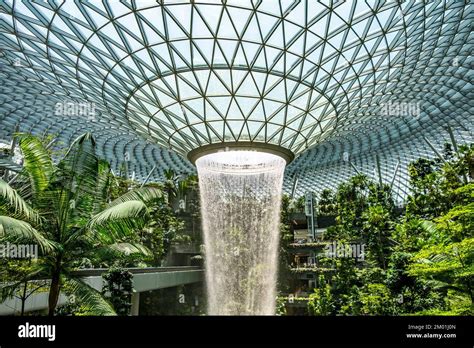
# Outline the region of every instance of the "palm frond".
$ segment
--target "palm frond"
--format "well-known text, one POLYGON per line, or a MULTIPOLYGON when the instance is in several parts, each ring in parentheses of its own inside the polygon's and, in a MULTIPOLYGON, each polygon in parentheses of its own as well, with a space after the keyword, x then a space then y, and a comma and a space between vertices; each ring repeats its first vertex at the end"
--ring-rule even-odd
POLYGON ((127 255, 138 254, 146 256, 151 256, 154 254, 147 247, 141 244, 135 243, 113 243, 102 248, 107 249, 115 253, 127 255))
POLYGON ((93 228, 96 226, 102 226, 107 224, 112 221, 116 221, 126 219, 142 218, 148 214, 147 206, 144 202, 137 200, 131 200, 112 206, 93 216, 89 223, 89 227, 93 228))
POLYGON ((122 203, 130 201, 136 201, 149 202, 153 200, 163 198, 163 192, 160 188, 152 187, 148 187, 144 187, 136 188, 124 194, 113 201, 108 206, 112 207, 122 203))
POLYGON ((14 211, 15 215, 22 216, 26 218, 26 219, 35 223, 39 222, 39 216, 37 212, 25 202, 23 198, 9 185, 4 181, 0 179, 0 196, 14 211))
POLYGON ((93 249, 93 257, 101 260, 106 262, 115 260, 119 258, 123 259, 125 257, 132 257, 149 258, 153 256, 152 252, 146 247, 138 243, 129 242, 129 243, 124 242, 122 243, 115 243, 108 245, 104 245, 93 249))
POLYGON ((434 235, 438 233, 438 229, 435 223, 432 222, 427 220, 425 220, 421 222, 420 227, 431 235, 434 235))
POLYGON ((81 193, 96 194, 97 186, 97 177, 99 166, 99 160, 96 154, 95 145, 95 141, 90 133, 85 133, 77 138, 70 146, 64 158, 58 165, 65 182, 70 186, 70 191, 74 192, 76 196, 81 193))
POLYGON ((75 296, 76 300, 86 312, 88 315, 99 316, 115 316, 116 313, 111 304, 103 297, 101 293, 87 284, 82 281, 78 279, 71 278, 66 281, 65 291, 69 294, 73 294, 75 296))
POLYGON ((424 281, 426 285, 427 285, 433 289, 438 290, 447 290, 449 289, 461 292, 463 292, 463 289, 450 283, 435 279, 429 279, 424 281))
POLYGON ((109 244, 120 237, 130 235, 131 232, 143 227, 149 214, 146 204, 144 202, 135 200, 121 203, 108 208, 92 217, 87 226, 88 230, 93 232, 102 242, 109 244))
POLYGON ((97 177, 97 188, 95 198, 94 209, 94 213, 98 213, 104 206, 107 201, 107 196, 110 185, 111 179, 111 171, 110 166, 107 162, 103 160, 99 160, 98 170, 97 177))
POLYGON ((4 239, 18 241, 27 241, 36 243, 40 246, 41 250, 45 253, 52 251, 54 248, 54 243, 45 238, 41 233, 34 228, 28 223, 11 217, 5 216, 0 216, 0 239, 4 239))
POLYGON ((77 138, 71 145, 62 160, 58 163, 54 178, 46 194, 51 194, 49 200, 55 205, 54 210, 45 208, 57 218, 59 230, 62 238, 68 238, 68 234, 75 229, 70 227, 84 227, 89 219, 94 210, 94 203, 97 196, 97 180, 99 161, 95 151, 95 141, 89 132, 77 138))
POLYGON ((24 169, 26 174, 30 180, 33 192, 37 194, 44 190, 48 186, 53 170, 53 164, 49 154, 39 139, 29 134, 21 134, 20 137, 19 145, 24 158, 24 169))

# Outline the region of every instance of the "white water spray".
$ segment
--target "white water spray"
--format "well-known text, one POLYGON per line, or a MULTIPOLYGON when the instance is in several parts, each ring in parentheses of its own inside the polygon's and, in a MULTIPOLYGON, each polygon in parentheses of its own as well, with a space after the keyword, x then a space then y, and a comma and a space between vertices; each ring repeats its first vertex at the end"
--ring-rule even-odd
POLYGON ((205 259, 208 313, 212 315, 275 315, 276 287, 278 260, 280 209, 283 175, 286 163, 284 159, 276 155, 253 151, 227 151, 202 156, 195 161, 198 170, 205 246, 205 259))

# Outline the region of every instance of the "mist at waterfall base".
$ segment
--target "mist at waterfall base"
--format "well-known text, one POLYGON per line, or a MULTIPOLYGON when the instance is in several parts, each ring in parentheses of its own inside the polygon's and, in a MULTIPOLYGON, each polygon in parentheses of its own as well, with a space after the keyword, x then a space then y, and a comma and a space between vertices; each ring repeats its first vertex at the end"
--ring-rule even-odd
POLYGON ((220 152, 202 156, 196 162, 198 172, 205 247, 205 266, 208 310, 209 315, 275 315, 279 238, 280 211, 283 177, 286 161, 279 156, 262 152, 237 150, 220 152))

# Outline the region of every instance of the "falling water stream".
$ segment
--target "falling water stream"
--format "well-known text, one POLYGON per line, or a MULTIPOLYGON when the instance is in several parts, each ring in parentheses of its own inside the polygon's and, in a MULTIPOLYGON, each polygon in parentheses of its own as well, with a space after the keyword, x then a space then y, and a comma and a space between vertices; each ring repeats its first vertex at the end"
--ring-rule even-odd
POLYGON ((286 163, 281 157, 267 153, 252 151, 224 151, 203 156, 197 159, 196 164, 198 170, 205 246, 205 260, 208 314, 215 315, 271 315, 275 313, 277 267, 278 259, 280 209, 283 175, 286 163))

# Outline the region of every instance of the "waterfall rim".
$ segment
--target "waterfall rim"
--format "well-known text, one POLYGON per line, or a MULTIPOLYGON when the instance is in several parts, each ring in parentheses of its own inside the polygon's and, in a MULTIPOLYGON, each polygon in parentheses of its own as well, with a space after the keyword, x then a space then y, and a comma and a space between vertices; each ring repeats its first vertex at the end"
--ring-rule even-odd
POLYGON ((246 150, 233 150, 217 152, 204 155, 198 158, 195 163, 198 168, 198 172, 202 173, 207 172, 213 172, 222 175, 255 175, 269 173, 280 166, 286 167, 286 163, 284 159, 278 155, 266 152, 246 150))
POLYGON ((223 142, 221 143, 208 144, 192 150, 187 154, 187 158, 195 165, 197 160, 202 157, 207 155, 221 152, 236 151, 253 151, 275 155, 284 159, 287 165, 292 162, 295 157, 293 152, 283 147, 273 144, 258 142, 223 142))

